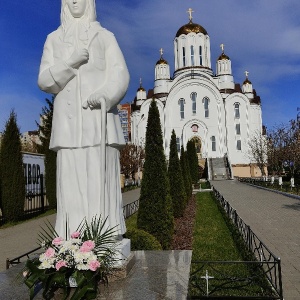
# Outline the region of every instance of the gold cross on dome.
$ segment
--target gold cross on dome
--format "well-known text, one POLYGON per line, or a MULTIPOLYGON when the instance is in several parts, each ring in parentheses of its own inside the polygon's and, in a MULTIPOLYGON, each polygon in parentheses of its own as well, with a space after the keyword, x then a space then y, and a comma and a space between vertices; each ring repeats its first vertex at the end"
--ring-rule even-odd
POLYGON ((142 78, 140 78, 140 86, 142 86, 142 78))
POLYGON ((247 71, 245 71, 246 78, 248 78, 249 72, 247 71))
POLYGON ((193 8, 189 8, 187 12, 189 15, 189 20, 192 21, 192 13, 195 12, 191 9, 193 8))
POLYGON ((224 46, 226 46, 222 43, 220 46, 223 53, 224 53, 224 46))
POLYGON ((163 54, 163 48, 162 48, 158 51, 160 51, 161 58, 163 54))

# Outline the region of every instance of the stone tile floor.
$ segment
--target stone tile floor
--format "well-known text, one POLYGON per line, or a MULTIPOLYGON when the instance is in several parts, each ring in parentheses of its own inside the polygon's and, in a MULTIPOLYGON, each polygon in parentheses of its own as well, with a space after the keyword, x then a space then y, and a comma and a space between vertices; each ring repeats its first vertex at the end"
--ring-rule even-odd
MULTIPOLYGON (((134 253, 136 262, 126 278, 114 281, 106 287, 102 287, 98 300, 158 300, 162 299, 171 300, 177 300, 186 299, 188 290, 188 284, 192 251, 183 250, 173 251, 135 251, 134 253)), ((0 300, 29 300, 29 295, 27 287, 23 284, 17 284, 16 277, 23 267, 23 263, 4 272, 0 273, 0 300)), ((37 294, 36 300, 42 300, 41 294, 37 294)))

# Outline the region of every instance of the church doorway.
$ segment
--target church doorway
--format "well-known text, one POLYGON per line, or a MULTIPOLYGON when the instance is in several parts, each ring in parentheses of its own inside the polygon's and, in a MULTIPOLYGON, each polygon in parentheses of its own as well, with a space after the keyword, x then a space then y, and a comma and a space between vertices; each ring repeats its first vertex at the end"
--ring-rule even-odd
POLYGON ((206 161, 206 159, 202 157, 202 142, 200 137, 196 136, 194 136, 191 140, 194 142, 198 159, 199 173, 201 179, 202 177, 202 176, 204 172, 206 161))

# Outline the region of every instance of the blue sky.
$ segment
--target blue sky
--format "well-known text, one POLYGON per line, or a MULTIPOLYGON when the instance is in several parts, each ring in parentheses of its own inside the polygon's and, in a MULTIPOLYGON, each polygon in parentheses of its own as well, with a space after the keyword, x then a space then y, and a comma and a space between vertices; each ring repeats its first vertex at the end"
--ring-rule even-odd
MULTIPOLYGON (((98 19, 103 26, 115 34, 126 60, 131 78, 130 86, 123 102, 131 102, 134 98, 141 76, 145 90, 153 88, 154 80, 154 67, 160 56, 159 49, 164 48, 164 58, 169 62, 172 74, 174 70, 173 40, 178 29, 189 21, 187 11, 190 7, 194 10, 193 21, 203 26, 210 36, 212 65, 214 72, 216 60, 221 53, 220 44, 225 43, 225 52, 231 59, 235 83, 242 83, 245 78, 245 70, 249 71, 249 78, 257 92, 261 96, 263 113, 263 122, 269 129, 276 124, 285 123, 296 117, 297 109, 300 105, 300 0, 253 0, 249 1, 233 0, 154 0, 150 1, 140 0, 96 0, 98 19)), ((46 36, 60 25, 60 0, 24 0, 20 1, 6 0, 1 2, 0 22, 0 132, 4 130, 4 125, 12 108, 16 111, 21 132, 34 130, 46 98, 52 97, 38 89, 37 78, 42 51, 46 36)))

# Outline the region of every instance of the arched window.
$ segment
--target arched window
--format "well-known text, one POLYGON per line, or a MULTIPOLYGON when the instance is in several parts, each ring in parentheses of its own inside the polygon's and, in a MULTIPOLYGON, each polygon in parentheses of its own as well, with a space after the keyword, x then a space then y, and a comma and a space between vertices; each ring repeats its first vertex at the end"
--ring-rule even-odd
POLYGON ((216 140, 215 136, 213 136, 211 137, 212 147, 212 151, 216 151, 216 140))
POLYGON ((205 118, 209 118, 209 100, 206 96, 203 100, 204 108, 204 112, 205 118))
POLYGON ((201 66, 202 64, 202 46, 199 46, 199 60, 201 66))
POLYGON ((183 67, 187 66, 186 65, 186 60, 185 47, 182 47, 183 61, 183 67))
POLYGON ((191 92, 192 107, 192 113, 195 114, 196 114, 196 103, 197 93, 193 92, 192 94, 191 92))
POLYGON ((191 56, 191 65, 194 66, 195 65, 194 56, 194 46, 192 45, 190 46, 191 56))
POLYGON ((240 123, 236 124, 236 135, 240 135, 241 133, 240 124, 238 124, 240 123))
POLYGON ((240 105, 239 103, 235 103, 234 106, 234 115, 236 119, 239 119, 240 117, 240 107, 239 109, 240 105))
POLYGON ((180 115, 181 119, 184 119, 184 107, 185 101, 182 97, 179 101, 180 109, 180 115))

